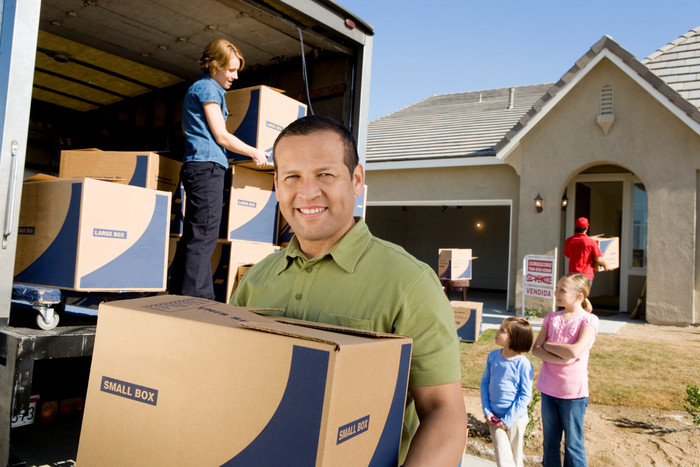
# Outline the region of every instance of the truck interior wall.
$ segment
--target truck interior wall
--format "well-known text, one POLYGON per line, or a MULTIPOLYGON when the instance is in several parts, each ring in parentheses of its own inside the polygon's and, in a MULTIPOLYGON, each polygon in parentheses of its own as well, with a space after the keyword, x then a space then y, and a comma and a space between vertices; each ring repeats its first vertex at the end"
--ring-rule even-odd
MULTIPOLYGON (((40 172, 54 175, 58 173, 60 151, 67 149, 98 148, 103 150, 126 151, 154 151, 177 160, 181 158, 184 147, 184 139, 181 128, 183 97, 191 82, 184 82, 154 91, 85 113, 64 108, 34 99, 32 103, 30 118, 30 131, 25 171, 27 175, 40 172)), ((321 53, 317 57, 312 55, 306 59, 312 109, 315 114, 328 116, 350 126, 352 118, 352 58, 346 55, 321 53)), ((277 65, 242 71, 234 89, 264 84, 285 91, 285 94, 304 103, 308 103, 303 82, 301 60, 281 60, 277 65)))
POLYGON ((366 220, 373 234, 379 237, 400 245, 413 255, 430 266, 437 272, 438 264, 438 249, 443 248, 470 248, 475 259, 472 264, 472 279, 469 287, 498 291, 506 291, 508 283, 509 234, 510 210, 509 206, 368 206, 366 220))
MULTIPOLYGON (((306 58, 306 66, 311 98, 311 105, 315 114, 328 116, 348 126, 352 124, 352 109, 351 104, 354 90, 351 84, 353 79, 354 59, 348 55, 325 52, 321 52, 317 54, 309 54, 306 58)), ((303 76, 302 60, 286 60, 282 59, 274 66, 252 69, 245 69, 239 74, 239 78, 234 87, 240 88, 264 84, 285 91, 286 95, 301 102, 308 104, 303 76)))

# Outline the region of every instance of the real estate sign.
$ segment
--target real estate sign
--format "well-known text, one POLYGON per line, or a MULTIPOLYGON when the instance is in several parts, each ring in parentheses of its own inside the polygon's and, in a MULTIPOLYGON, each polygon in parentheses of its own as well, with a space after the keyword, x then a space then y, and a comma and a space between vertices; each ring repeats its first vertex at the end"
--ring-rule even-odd
POLYGON ((523 305, 522 309, 524 314, 525 306, 525 297, 529 296, 547 300, 554 302, 554 290, 556 282, 556 252, 554 256, 534 255, 526 255, 523 262, 523 305))

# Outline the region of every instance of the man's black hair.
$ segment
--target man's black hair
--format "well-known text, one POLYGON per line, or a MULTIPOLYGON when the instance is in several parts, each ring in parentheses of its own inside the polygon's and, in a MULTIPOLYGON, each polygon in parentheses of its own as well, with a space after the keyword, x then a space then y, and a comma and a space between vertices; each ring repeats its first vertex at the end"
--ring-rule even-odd
POLYGON ((280 140, 288 136, 299 136, 308 135, 320 131, 331 131, 339 135, 345 147, 345 164, 352 175, 356 166, 360 163, 357 149, 357 145, 353 136, 345 126, 334 120, 328 117, 317 115, 313 115, 300 118, 291 123, 278 135, 273 146, 273 162, 276 147, 280 140))

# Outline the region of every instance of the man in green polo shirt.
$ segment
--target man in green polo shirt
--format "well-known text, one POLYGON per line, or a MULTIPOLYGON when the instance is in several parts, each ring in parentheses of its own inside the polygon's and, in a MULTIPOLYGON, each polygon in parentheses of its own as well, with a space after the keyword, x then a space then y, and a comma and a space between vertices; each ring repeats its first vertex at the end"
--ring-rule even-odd
POLYGON ((287 248, 264 259, 247 272, 231 300, 232 305, 283 309, 288 317, 368 330, 406 335, 414 339, 400 460, 406 466, 457 466, 462 458, 466 437, 467 422, 461 383, 459 348, 452 309, 433 270, 398 246, 374 237, 362 219, 353 217, 354 203, 364 186, 364 171, 359 162, 355 140, 345 127, 326 117, 310 116, 295 121, 280 134, 274 145, 275 186, 281 212, 295 233, 287 248))

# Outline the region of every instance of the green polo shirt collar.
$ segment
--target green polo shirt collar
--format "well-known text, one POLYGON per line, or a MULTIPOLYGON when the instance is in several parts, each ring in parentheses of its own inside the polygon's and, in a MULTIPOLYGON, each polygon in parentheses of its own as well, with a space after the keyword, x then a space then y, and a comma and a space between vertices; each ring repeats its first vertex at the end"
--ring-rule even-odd
POLYGON ((302 264, 318 262, 329 256, 343 269, 349 273, 353 273, 360 259, 370 244, 372 239, 372 235, 363 219, 359 217, 355 218, 356 223, 337 244, 332 247, 328 252, 310 260, 306 258, 300 247, 299 242, 295 234, 285 250, 287 259, 286 265, 283 261, 279 268, 276 272, 278 276, 285 271, 294 261, 299 260, 302 264))

